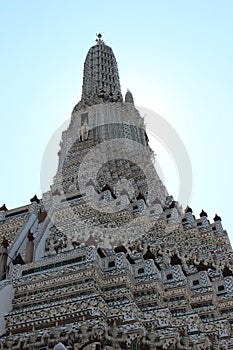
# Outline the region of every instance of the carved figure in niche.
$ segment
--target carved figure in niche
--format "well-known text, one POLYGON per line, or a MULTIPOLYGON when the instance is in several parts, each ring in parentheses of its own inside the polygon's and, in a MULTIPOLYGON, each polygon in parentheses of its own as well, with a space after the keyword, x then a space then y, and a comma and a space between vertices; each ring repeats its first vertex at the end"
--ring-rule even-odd
POLYGON ((35 332, 34 332, 30 334, 30 343, 34 344, 36 341, 37 336, 35 332))
POLYGON ((50 229, 50 237, 47 238, 45 242, 45 256, 52 255, 60 252, 66 249, 67 250, 68 243, 67 240, 67 236, 62 233, 61 232, 56 226, 52 226, 50 229))
POLYGON ((26 346, 28 343, 29 338, 25 336, 20 340, 20 344, 19 349, 23 349, 27 347, 26 346))
POLYGON ((68 191, 71 192, 77 191, 76 190, 76 186, 73 182, 69 187, 68 191))
MULTIPOLYGON (((97 323, 97 325, 93 327, 91 334, 92 338, 95 339, 102 339, 105 334, 105 327, 102 325, 98 325, 97 323)), ((102 310, 101 304, 99 304, 99 305, 102 310)))
POLYGON ((5 344, 6 345, 6 349, 11 349, 13 344, 13 338, 11 337, 7 337, 5 344))
POLYGON ((218 337, 219 336, 215 335, 213 340, 212 343, 212 348, 215 350, 220 350, 220 345, 219 344, 218 337))
POLYGON ((147 244, 138 239, 133 241, 128 242, 128 247, 133 254, 135 253, 142 252, 143 252, 143 256, 144 254, 144 250, 146 253, 147 248, 147 244))
POLYGON ((156 350, 157 348, 158 347, 163 345, 163 341, 156 337, 155 333, 155 329, 154 324, 151 329, 146 336, 146 332, 145 331, 144 336, 142 340, 142 344, 144 344, 149 345, 150 349, 151 350, 156 350))
POLYGON ((89 126, 86 120, 84 122, 78 130, 78 139, 79 141, 83 141, 88 139, 89 131, 89 126))
POLYGON ((48 343, 49 335, 48 331, 45 331, 42 336, 42 340, 43 344, 47 345, 48 343))
POLYGON ((83 318, 83 322, 81 326, 82 339, 82 343, 87 343, 89 340, 89 331, 88 333, 89 325, 87 321, 86 323, 84 316, 83 318))
POLYGON ((117 325, 116 326, 116 321, 114 321, 113 325, 111 328, 111 335, 108 335, 108 331, 106 330, 105 336, 107 340, 108 340, 111 342, 111 346, 106 346, 106 350, 113 350, 121 349, 120 344, 120 342, 125 342, 126 340, 126 336, 124 333, 122 337, 117 336, 119 335, 119 329, 117 325))
POLYGON ((181 338, 179 334, 178 337, 176 344, 176 349, 185 350, 190 350, 194 348, 190 346, 189 338, 187 332, 188 331, 185 331, 183 336, 181 338))

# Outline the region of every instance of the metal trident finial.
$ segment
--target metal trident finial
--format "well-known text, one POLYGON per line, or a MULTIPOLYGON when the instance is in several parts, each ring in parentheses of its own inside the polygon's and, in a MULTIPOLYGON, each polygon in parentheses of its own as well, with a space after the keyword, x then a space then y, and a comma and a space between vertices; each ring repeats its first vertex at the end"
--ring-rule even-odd
POLYGON ((98 39, 96 39, 97 44, 99 45, 103 44, 103 40, 100 38, 102 38, 102 34, 98 33, 100 34, 96 34, 96 35, 98 39))

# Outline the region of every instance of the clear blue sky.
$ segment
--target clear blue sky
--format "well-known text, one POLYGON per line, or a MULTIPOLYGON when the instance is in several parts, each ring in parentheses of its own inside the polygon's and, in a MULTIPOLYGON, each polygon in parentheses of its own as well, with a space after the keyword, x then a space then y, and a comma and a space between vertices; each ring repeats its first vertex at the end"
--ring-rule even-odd
MULTIPOLYGON (((202 208, 208 213, 211 221, 216 212, 222 217, 224 226, 233 240, 232 205, 232 191, 233 107, 233 0, 207 0, 121 1, 113 2, 109 1, 45 0, 36 1, 30 0, 0 0, 0 40, 1 44, 0 67, 0 101, 1 111, 0 134, 0 162, 1 166, 0 187, 0 206, 4 203, 10 208, 28 203, 30 198, 36 193, 40 196, 40 174, 41 162, 45 148, 54 131, 69 117, 73 107, 80 99, 81 91, 83 63, 88 50, 94 43, 96 33, 101 32, 106 43, 113 48, 117 59, 123 93, 129 88, 133 93, 136 104, 152 109, 164 117, 177 131, 185 145, 190 157, 193 171, 193 195, 189 204, 197 217, 202 208)), ((174 174, 165 174, 168 191, 176 194, 174 174)))

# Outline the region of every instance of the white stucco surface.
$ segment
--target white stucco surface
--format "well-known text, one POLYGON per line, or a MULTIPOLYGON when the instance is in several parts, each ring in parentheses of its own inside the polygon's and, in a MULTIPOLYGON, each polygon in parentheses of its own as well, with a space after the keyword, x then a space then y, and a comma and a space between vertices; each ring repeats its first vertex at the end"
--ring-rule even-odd
POLYGON ((12 301, 14 293, 13 287, 11 284, 3 285, 7 282, 6 281, 2 281, 0 284, 0 336, 5 333, 5 324, 4 315, 6 315, 12 308, 12 301))

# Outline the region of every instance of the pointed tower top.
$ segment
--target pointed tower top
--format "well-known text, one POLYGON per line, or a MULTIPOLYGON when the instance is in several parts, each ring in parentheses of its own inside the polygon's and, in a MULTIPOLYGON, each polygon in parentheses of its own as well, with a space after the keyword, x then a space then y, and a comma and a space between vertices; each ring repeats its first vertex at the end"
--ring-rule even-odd
POLYGON ((207 217, 208 216, 206 212, 202 209, 201 213, 199 214, 201 218, 202 217, 207 217))
POLYGON ((212 219, 216 222, 217 221, 221 221, 221 217, 216 214, 215 213, 215 217, 212 219))
POLYGON ((97 44, 91 47, 88 52, 85 60, 83 77, 82 96, 81 100, 75 108, 75 110, 81 109, 87 106, 90 106, 102 103, 113 102, 123 102, 122 96, 119 77, 117 64, 116 59, 113 52, 111 48, 104 43, 102 39, 102 34, 98 33, 96 41, 97 44))
POLYGON ((0 211, 8 211, 8 210, 5 204, 4 204, 0 207, 0 211))
POLYGON ((129 90, 128 88, 127 91, 127 92, 125 96, 125 102, 131 103, 134 104, 134 100, 132 94, 129 90))
POLYGON ((35 202, 40 203, 40 201, 37 196, 36 193, 30 200, 31 203, 35 202))
POLYGON ((187 213, 191 212, 192 214, 192 210, 187 204, 186 210, 185 208, 185 213, 187 213))

